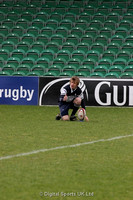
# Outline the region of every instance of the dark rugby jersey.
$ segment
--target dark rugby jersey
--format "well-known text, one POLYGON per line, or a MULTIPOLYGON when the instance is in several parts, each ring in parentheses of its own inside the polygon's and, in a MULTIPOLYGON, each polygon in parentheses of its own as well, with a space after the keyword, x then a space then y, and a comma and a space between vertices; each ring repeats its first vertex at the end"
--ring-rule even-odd
POLYGON ((76 97, 80 97, 82 99, 81 104, 82 107, 85 108, 84 100, 84 96, 82 91, 78 86, 75 90, 71 89, 70 85, 68 85, 66 86, 62 88, 61 87, 60 94, 59 102, 66 103, 71 103, 76 97), (63 99, 66 94, 68 98, 68 100, 67 101, 63 101, 63 99))

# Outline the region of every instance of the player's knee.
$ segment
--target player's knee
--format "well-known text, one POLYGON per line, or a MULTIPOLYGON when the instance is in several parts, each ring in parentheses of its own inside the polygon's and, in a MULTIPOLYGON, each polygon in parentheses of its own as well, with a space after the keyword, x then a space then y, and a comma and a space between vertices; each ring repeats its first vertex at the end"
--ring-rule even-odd
POLYGON ((77 97, 76 99, 75 97, 74 104, 75 104, 80 106, 81 104, 81 98, 77 97))
POLYGON ((69 120, 69 116, 67 115, 66 115, 62 117, 63 122, 64 121, 68 121, 69 120))

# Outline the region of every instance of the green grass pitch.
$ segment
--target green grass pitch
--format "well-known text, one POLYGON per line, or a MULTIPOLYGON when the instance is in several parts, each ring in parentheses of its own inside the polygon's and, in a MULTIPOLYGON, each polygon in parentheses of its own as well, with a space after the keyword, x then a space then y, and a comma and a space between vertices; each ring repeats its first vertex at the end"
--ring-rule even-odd
POLYGON ((90 120, 89 122, 70 122, 56 121, 54 116, 59 112, 58 107, 36 106, 14 106, 0 105, 0 158, 6 156, 20 154, 21 156, 0 160, 0 200, 132 200, 133 196, 133 136, 119 139, 107 141, 106 139, 121 136, 133 135, 133 108, 116 108, 94 107, 87 107, 87 114, 90 120), (23 156, 22 153, 30 152, 38 150, 56 148, 54 147, 67 146, 69 148, 55 149, 49 151, 23 156), (68 146, 70 145, 100 140, 105 138, 104 142, 91 143, 73 148, 68 146))

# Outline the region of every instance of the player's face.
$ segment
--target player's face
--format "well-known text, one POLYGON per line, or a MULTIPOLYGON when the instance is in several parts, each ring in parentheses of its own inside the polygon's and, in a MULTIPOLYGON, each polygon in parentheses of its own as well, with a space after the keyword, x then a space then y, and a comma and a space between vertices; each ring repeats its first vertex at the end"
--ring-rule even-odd
POLYGON ((70 86, 73 90, 77 88, 77 83, 73 81, 70 81, 70 86))

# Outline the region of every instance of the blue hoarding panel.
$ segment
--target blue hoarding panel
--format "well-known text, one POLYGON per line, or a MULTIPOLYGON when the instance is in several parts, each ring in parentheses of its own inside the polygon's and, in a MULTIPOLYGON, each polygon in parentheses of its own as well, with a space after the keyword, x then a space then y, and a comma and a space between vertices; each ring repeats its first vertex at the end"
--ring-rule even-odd
POLYGON ((0 77, 0 104, 17 105, 38 105, 38 77, 17 77, 2 76, 4 77, 0 77))

